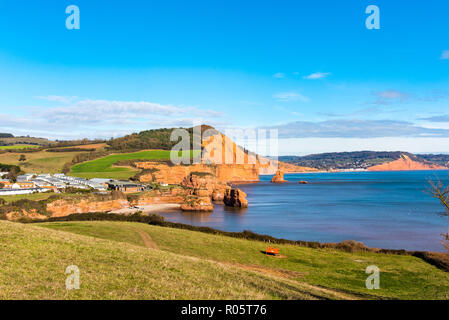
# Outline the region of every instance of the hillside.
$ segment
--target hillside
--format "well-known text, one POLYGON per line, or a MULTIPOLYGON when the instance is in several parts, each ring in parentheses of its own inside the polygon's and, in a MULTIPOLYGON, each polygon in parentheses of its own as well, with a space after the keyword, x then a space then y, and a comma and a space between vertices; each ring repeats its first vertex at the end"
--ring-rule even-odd
POLYGON ((448 167, 449 155, 416 155, 406 152, 386 152, 364 151, 360 151, 358 152, 350 152, 330 153, 316 154, 304 156, 283 156, 279 157, 279 160, 301 166, 304 166, 316 168, 320 170, 355 170, 366 169, 380 165, 387 164, 406 157, 412 162, 409 163, 415 162, 415 165, 409 165, 410 169, 414 168, 424 170, 423 168, 431 169, 432 168, 441 169, 443 166, 448 167))
POLYGON ((24 137, 15 137, 11 135, 5 134, 0 134, 0 146, 4 146, 21 145, 19 144, 26 145, 32 145, 46 147, 50 146, 55 143, 54 142, 44 138, 28 137, 30 136, 24 137))
MULTIPOLYGON (((179 142, 175 141, 171 141, 170 139, 172 131, 176 128, 164 128, 162 129, 158 129, 148 130, 137 133, 135 133, 107 141, 108 149, 112 151, 117 151, 124 152, 156 149, 165 150, 169 150, 179 142)), ((213 129, 212 127, 205 125, 201 125, 201 131, 203 132, 208 129, 213 129)), ((190 135, 191 141, 193 140, 193 128, 184 128, 187 129, 190 135)), ((192 141, 190 145, 193 145, 192 141)))
POLYGON ((333 249, 316 249, 290 245, 278 245, 284 258, 277 258, 260 253, 266 249, 267 243, 178 229, 125 222, 71 222, 40 223, 36 226, 0 222, 0 255, 6 258, 0 260, 2 275, 0 279, 0 299, 4 298, 95 299, 170 299, 324 299, 390 298, 409 299, 449 299, 449 273, 442 271, 416 257, 365 252, 351 253, 333 249), (64 286, 64 270, 69 263, 79 266, 81 273, 81 290, 66 292, 64 286), (381 290, 369 290, 365 288, 366 267, 375 264, 381 269, 381 290))
MULTIPOLYGON (((263 272, 249 266, 241 266, 231 261, 221 262, 205 257, 196 257, 188 253, 176 252, 164 249, 165 245, 160 241, 162 250, 150 249, 148 243, 152 241, 145 225, 127 224, 116 225, 117 234, 110 233, 115 229, 107 224, 79 224, 79 229, 90 232, 94 237, 54 230, 72 225, 76 229, 78 224, 47 225, 47 228, 0 221, 0 271, 0 299, 195 299, 300 299, 351 298, 351 294, 344 294, 301 283, 283 275, 272 272, 263 272), (65 287, 66 276, 65 271, 69 265, 76 265, 80 269, 81 290, 67 291, 65 287), (114 240, 101 239, 114 237, 114 240)), ((186 247, 190 238, 186 237, 186 247)))

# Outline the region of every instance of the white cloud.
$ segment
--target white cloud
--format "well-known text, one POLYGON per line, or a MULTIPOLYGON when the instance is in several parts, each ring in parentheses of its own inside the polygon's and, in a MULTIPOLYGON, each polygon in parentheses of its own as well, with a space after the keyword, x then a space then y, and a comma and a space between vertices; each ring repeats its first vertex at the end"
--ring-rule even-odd
POLYGON ((449 60, 449 50, 444 50, 441 55, 440 59, 445 60, 449 60))
POLYGON ((326 73, 321 72, 317 72, 303 77, 304 79, 311 80, 316 80, 325 78, 332 74, 329 72, 324 72, 326 73))
POLYGON ((275 74, 274 73, 273 77, 278 78, 285 78, 285 74, 280 72, 275 74))
POLYGON ((222 116, 222 113, 211 110, 204 110, 189 106, 184 106, 164 105, 157 103, 142 101, 121 101, 95 100, 85 99, 66 106, 62 106, 54 108, 50 108, 36 112, 36 116, 41 114, 46 118, 55 123, 66 122, 99 123, 111 122, 122 123, 125 121, 142 122, 157 115, 171 117, 190 115, 193 116, 216 117, 222 116))
POLYGON ((307 97, 299 93, 295 92, 282 92, 273 95, 273 98, 279 101, 284 102, 296 101, 307 102, 311 100, 307 97))
POLYGON ((111 132, 135 132, 155 128, 166 127, 191 126, 195 120, 205 123, 216 124, 223 123, 216 120, 224 117, 223 113, 208 109, 202 109, 193 106, 167 105, 144 101, 117 101, 84 99, 70 103, 62 103, 56 107, 33 109, 26 114, 19 116, 7 115, 1 115, 0 131, 23 135, 34 134, 44 137, 64 139, 71 137, 75 138, 82 136, 91 138, 112 136, 111 132))

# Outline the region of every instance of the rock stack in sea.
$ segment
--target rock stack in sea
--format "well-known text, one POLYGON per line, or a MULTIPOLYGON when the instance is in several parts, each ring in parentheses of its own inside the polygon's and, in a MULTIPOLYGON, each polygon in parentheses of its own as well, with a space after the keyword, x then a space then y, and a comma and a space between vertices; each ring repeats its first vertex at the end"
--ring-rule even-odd
POLYGON ((271 181, 273 183, 282 183, 287 182, 284 178, 284 172, 280 170, 278 170, 275 175, 275 177, 274 175, 271 181))

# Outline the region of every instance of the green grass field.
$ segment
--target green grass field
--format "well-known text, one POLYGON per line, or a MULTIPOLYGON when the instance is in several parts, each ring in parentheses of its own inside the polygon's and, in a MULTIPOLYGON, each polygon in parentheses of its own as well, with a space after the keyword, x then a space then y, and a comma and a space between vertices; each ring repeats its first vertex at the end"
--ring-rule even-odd
MULTIPOLYGON (((26 194, 18 195, 4 196, 0 196, 3 199, 8 203, 14 202, 20 200, 25 199, 33 201, 39 201, 48 199, 50 197, 55 195, 56 194, 52 192, 49 192, 45 193, 40 193, 26 194)), ((81 196, 78 194, 64 193, 62 194, 57 194, 64 197, 70 197, 81 196)))
POLYGON ((140 171, 129 167, 118 167, 113 165, 119 161, 132 160, 140 159, 145 160, 170 160, 170 150, 151 150, 149 151, 144 151, 132 153, 116 154, 110 155, 103 158, 81 163, 74 166, 71 169, 70 175, 86 178, 103 178, 124 179, 128 179, 140 171))
MULTIPOLYGON (((138 239, 135 235, 140 226, 129 224, 118 225, 118 235, 112 236, 107 229, 107 236, 121 239, 124 232, 132 234, 121 242, 59 231, 54 228, 0 221, 0 299, 38 299, 42 300, 55 299, 145 299, 311 299, 335 297, 333 292, 328 292, 317 287, 313 287, 285 277, 262 273, 231 264, 174 253, 167 250, 149 249, 138 243, 138 239), (78 266, 80 273, 80 290, 66 290, 66 268, 72 265, 78 266)), ((99 223, 100 229, 103 224, 99 223)))
POLYGON ((272 285, 281 285, 283 280, 287 280, 299 287, 311 289, 310 294, 319 287, 322 293, 330 294, 332 298, 348 298, 427 299, 449 299, 449 274, 431 265, 416 257, 370 253, 351 253, 330 249, 315 249, 289 245, 277 245, 285 258, 276 258, 260 253, 267 247, 266 243, 213 235, 185 230, 160 227, 143 224, 119 222, 60 222, 39 224, 40 227, 119 242, 141 247, 145 245, 143 238, 137 232, 145 232, 159 248, 161 252, 194 258, 204 262, 208 261, 255 272, 261 277, 266 276, 276 277, 272 281, 272 285), (380 268, 380 290, 367 290, 364 282, 368 276, 365 272, 366 266, 375 265, 380 268))
POLYGON ((35 149, 41 147, 37 145, 33 145, 19 144, 19 145, 1 146, 0 145, 0 150, 12 150, 29 149, 35 149))
POLYGON ((4 199, 7 203, 9 203, 20 200, 25 199, 31 200, 34 201, 38 201, 47 199, 51 196, 55 194, 56 193, 34 193, 32 194, 13 195, 9 196, 0 196, 0 198, 4 199))

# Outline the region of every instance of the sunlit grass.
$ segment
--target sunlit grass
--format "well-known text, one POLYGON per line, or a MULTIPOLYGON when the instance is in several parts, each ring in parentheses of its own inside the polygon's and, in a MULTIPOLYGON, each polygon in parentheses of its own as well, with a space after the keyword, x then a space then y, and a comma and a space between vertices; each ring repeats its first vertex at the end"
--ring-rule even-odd
POLYGON ((260 253, 266 249, 267 243, 233 238, 177 229, 160 227, 143 224, 116 222, 62 222, 60 223, 48 223, 41 225, 49 228, 138 245, 142 245, 141 240, 129 234, 129 228, 138 228, 148 234, 156 243, 161 250, 184 255, 225 263, 271 268, 277 270, 287 270, 301 274, 294 279, 300 282, 355 294, 388 298, 413 299, 449 299, 449 273, 444 272, 416 257, 369 253, 349 253, 337 250, 327 249, 315 249, 289 245, 276 245, 286 258, 274 258, 260 253), (381 290, 368 290, 365 286, 365 281, 368 275, 364 272, 369 265, 377 265, 380 269, 381 290))

